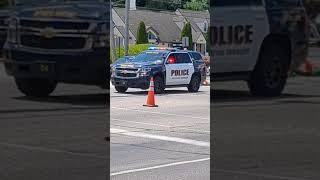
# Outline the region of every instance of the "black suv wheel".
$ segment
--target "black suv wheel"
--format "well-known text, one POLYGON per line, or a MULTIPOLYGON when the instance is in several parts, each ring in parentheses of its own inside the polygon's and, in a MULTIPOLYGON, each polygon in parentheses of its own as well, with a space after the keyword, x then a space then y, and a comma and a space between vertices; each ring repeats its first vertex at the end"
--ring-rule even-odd
POLYGON ((128 89, 128 87, 124 86, 115 86, 116 91, 120 93, 125 93, 128 89))
POLYGON ((199 76, 195 75, 193 75, 191 80, 188 86, 188 91, 191 92, 198 92, 199 88, 200 88, 201 80, 199 76))
POLYGON ((290 63, 289 62, 289 53, 284 48, 279 45, 275 43, 270 43, 263 48, 260 54, 260 58, 254 70, 251 75, 249 82, 248 80, 248 85, 252 94, 259 96, 280 96, 285 86, 288 75, 288 71, 290 63))
POLYGON ((162 77, 160 76, 155 76, 154 81, 154 90, 155 94, 160 94, 164 93, 165 87, 164 81, 162 77))
POLYGON ((15 78, 15 82, 18 88, 21 92, 27 96, 36 97, 45 97, 50 95, 55 89, 57 85, 57 82, 53 80, 43 79, 35 79, 19 78, 15 78))

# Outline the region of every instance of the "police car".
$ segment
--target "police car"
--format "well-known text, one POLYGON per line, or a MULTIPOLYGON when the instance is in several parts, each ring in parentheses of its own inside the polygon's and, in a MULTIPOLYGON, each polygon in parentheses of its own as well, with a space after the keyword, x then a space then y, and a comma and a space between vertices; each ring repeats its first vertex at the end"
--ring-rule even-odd
POLYGON ((164 93, 165 88, 174 87, 187 87, 189 92, 197 92, 199 89, 201 84, 205 79, 206 74, 204 61, 202 60, 202 56, 198 52, 188 51, 181 51, 176 49, 151 47, 147 50, 140 53, 134 57, 123 62, 117 63, 112 67, 111 81, 117 91, 122 93, 126 92, 128 88, 132 88, 149 89, 150 77, 154 77, 154 85, 155 93, 164 93))
POLYGON ((297 71, 299 67, 307 57, 309 32, 309 24, 303 4, 300 0, 214 0, 211 4, 211 28, 211 52, 213 57, 212 76, 215 81, 238 80, 242 80, 247 81, 252 94, 264 96, 277 96, 281 94, 285 86, 289 72, 297 71))

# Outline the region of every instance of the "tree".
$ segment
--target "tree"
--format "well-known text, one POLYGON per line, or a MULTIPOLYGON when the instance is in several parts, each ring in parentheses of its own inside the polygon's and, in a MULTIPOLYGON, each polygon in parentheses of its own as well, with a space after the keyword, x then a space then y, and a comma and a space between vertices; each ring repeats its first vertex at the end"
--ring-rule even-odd
POLYGON ((148 43, 148 37, 146 31, 145 23, 141 21, 139 24, 137 31, 137 39, 136 44, 144 44, 148 43))
POLYGON ((193 48, 193 44, 192 29, 191 25, 189 22, 185 24, 181 33, 181 41, 183 37, 189 37, 189 47, 186 47, 190 50, 194 49, 193 48))
POLYGON ((168 10, 175 11, 177 9, 182 7, 182 0, 169 0, 163 1, 153 0, 149 0, 147 1, 146 2, 146 7, 152 9, 164 10, 168 10))
POLYGON ((195 11, 200 11, 207 10, 209 6, 208 3, 208 1, 206 0, 192 0, 187 2, 186 2, 184 6, 182 6, 186 9, 192 10, 195 11))

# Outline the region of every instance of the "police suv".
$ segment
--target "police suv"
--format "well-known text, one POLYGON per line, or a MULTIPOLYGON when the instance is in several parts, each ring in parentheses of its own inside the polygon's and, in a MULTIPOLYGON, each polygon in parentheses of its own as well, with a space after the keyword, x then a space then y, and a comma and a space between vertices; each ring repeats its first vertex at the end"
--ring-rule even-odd
POLYGON ((308 19, 303 4, 300 0, 215 0, 211 2, 211 28, 211 51, 213 59, 212 62, 212 76, 214 81, 241 80, 247 81, 252 94, 266 96, 279 96, 284 89, 289 72, 297 71, 298 68, 307 57, 308 47, 309 30, 308 19))
POLYGON ((8 37, 4 47, 5 71, 14 78, 18 88, 21 92, 28 96, 46 96, 53 92, 58 83, 74 83, 79 84, 94 85, 107 88, 109 84, 110 73, 106 71, 109 60, 109 43, 110 5, 108 1, 104 0, 49 0, 45 1, 41 0, 20 0, 14 11, 11 15, 8 22, 8 37))
POLYGON ((196 92, 199 90, 201 83, 205 80, 206 74, 205 64, 201 56, 198 52, 188 51, 183 51, 167 48, 156 48, 152 47, 147 50, 140 53, 133 58, 129 58, 115 63, 112 67, 112 75, 111 77, 112 83, 117 91, 122 93, 127 91, 128 88, 134 88, 149 89, 150 77, 154 77, 154 85, 155 93, 164 93, 165 88, 174 87, 187 87, 190 92, 196 92))

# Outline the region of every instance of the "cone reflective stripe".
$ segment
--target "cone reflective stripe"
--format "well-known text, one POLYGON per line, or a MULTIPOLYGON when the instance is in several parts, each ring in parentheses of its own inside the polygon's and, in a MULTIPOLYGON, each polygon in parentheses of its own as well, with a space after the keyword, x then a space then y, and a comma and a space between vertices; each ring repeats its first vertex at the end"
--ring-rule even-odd
POLYGON ((159 106, 155 105, 154 90, 154 79, 152 76, 150 79, 150 84, 148 92, 147 101, 145 105, 142 106, 151 107, 157 107, 159 106))

